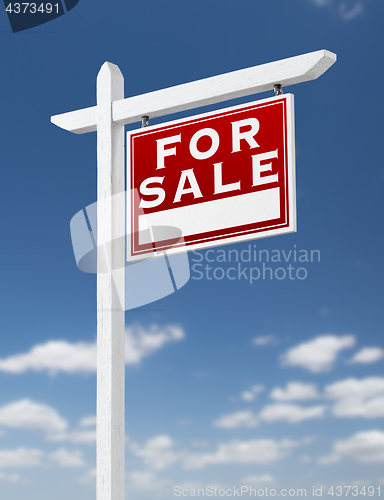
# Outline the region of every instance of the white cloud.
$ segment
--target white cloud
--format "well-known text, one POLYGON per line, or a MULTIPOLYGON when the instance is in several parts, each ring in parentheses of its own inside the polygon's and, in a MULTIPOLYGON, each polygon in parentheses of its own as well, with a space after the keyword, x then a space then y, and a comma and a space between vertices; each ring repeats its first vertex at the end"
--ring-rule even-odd
POLYGON ((311 0, 316 6, 321 7, 327 5, 329 5, 331 2, 331 0, 311 0))
POLYGON ((89 444, 94 444, 96 441, 96 430, 85 431, 73 430, 75 431, 68 432, 56 433, 48 435, 47 438, 49 441, 56 442, 62 442, 66 441, 67 442, 89 444))
POLYGON ((319 397, 316 386, 312 384, 307 384, 299 382, 288 382, 285 389, 278 387, 273 390, 270 395, 270 398, 275 400, 282 401, 307 400, 320 398, 319 397))
POLYGON ((79 421, 78 426, 80 428, 67 432, 62 432, 50 433, 47 438, 50 441, 59 442, 63 442, 65 441, 75 443, 94 444, 96 440, 96 415, 91 415, 83 418, 79 421))
POLYGON ((272 422, 280 420, 295 423, 310 419, 323 417, 326 407, 324 406, 317 406, 305 408, 294 404, 273 404, 265 407, 259 414, 260 419, 268 422, 272 422))
POLYGON ((354 335, 347 335, 339 337, 332 335, 324 335, 303 343, 290 349, 281 357, 282 366, 297 366, 308 370, 314 373, 329 371, 335 362, 340 351, 354 346, 356 341, 354 335))
POLYGON ((300 442, 284 439, 277 441, 270 439, 261 440, 241 441, 235 440, 225 443, 219 443, 214 451, 207 451, 196 453, 192 453, 187 450, 177 450, 173 441, 169 436, 161 435, 148 440, 142 446, 136 443, 128 442, 128 446, 131 452, 136 456, 141 459, 146 466, 152 469, 162 470, 170 467, 179 462, 186 469, 198 469, 203 468, 209 465, 222 464, 266 464, 273 463, 288 455, 292 448, 300 445, 305 444, 305 440, 300 442))
POLYGON ((90 415, 92 416, 83 417, 85 418, 81 419, 78 425, 80 427, 95 427, 96 425, 96 415, 90 415))
POLYGON ((62 448, 46 456, 48 459, 54 462, 61 467, 82 467, 86 465, 83 459, 81 450, 72 450, 70 451, 62 448))
POLYGON ((343 2, 339 4, 339 12, 341 16, 344 20, 351 20, 357 17, 361 14, 363 13, 363 6, 362 2, 358 1, 353 4, 354 5, 348 6, 345 1, 343 1, 343 2))
POLYGON ((259 476, 247 476, 242 479, 242 484, 247 485, 247 484, 251 484, 253 486, 261 486, 272 483, 276 480, 270 475, 266 474, 263 475, 259 476))
POLYGON ((126 329, 125 350, 125 358, 127 364, 136 364, 141 362, 143 358, 149 356, 162 347, 167 343, 182 340, 185 338, 185 334, 182 328, 178 326, 169 325, 162 328, 156 325, 153 325, 147 330, 139 326, 131 327, 126 329))
POLYGON ((264 386, 260 385, 253 385, 250 390, 244 391, 243 391, 240 398, 246 401, 254 401, 259 393, 260 393, 264 390, 264 386))
POLYGON ((355 364, 364 364, 373 363, 378 361, 384 358, 384 350, 379 347, 365 347, 356 353, 350 361, 350 363, 355 364))
POLYGON ((338 462, 347 458, 362 463, 379 463, 384 462, 384 432, 379 430, 372 430, 370 431, 360 432, 344 440, 338 440, 334 443, 332 453, 328 456, 319 458, 319 463, 326 465, 327 464, 338 462))
POLYGON ((128 483, 128 487, 138 491, 149 492, 158 492, 163 489, 170 486, 169 481, 159 478, 155 473, 148 471, 135 471, 127 475, 128 483))
POLYGON ((52 453, 48 453, 40 449, 30 449, 21 447, 16 449, 10 450, 0 449, 0 468, 11 467, 30 467, 45 466, 54 464, 60 467, 82 467, 86 464, 83 459, 81 450, 73 450, 59 449, 52 453))
POLYGON ((159 470, 167 468, 171 466, 180 459, 180 454, 173 450, 174 444, 172 439, 166 435, 160 435, 148 440, 141 448, 137 443, 130 443, 129 447, 136 456, 142 459, 145 464, 151 468, 159 470))
MULTIPOLYGON (((81 342, 73 343, 63 340, 55 340, 34 346, 29 352, 8 357, 0 360, 0 371, 16 374, 23 373, 30 370, 40 372, 45 370, 54 375, 58 372, 75 373, 91 373, 96 372, 97 365, 96 358, 96 342, 81 342)), ((125 358, 127 364, 138 364, 145 358, 157 351, 167 343, 182 340, 185 336, 183 329, 177 326, 169 325, 162 327, 153 324, 148 330, 138 326, 134 326, 126 328, 125 347, 125 358)))
POLYGON ((17 474, 10 474, 0 473, 0 481, 5 481, 14 483, 15 482, 19 482, 20 480, 20 476, 17 474))
MULTIPOLYGON (((0 407, 0 426, 22 429, 35 430, 41 430, 47 432, 47 441, 60 442, 65 441, 75 443, 95 444, 96 439, 96 429, 84 430, 76 429, 72 431, 67 431, 68 424, 54 409, 46 405, 34 402, 28 399, 25 399, 0 407)), ((80 422, 81 426, 90 425, 95 425, 95 417, 88 417, 80 422)))
POLYGON ((41 465, 44 454, 43 450, 35 449, 17 448, 19 449, 9 450, 0 449, 0 468, 9 467, 32 466, 37 466, 41 465))
POLYGON ((285 457, 290 451, 294 447, 298 445, 298 443, 287 439, 279 441, 267 439, 263 440, 240 441, 236 440, 219 444, 216 451, 211 453, 193 454, 189 454, 184 457, 184 467, 187 469, 199 469, 208 465, 225 464, 266 464, 273 463, 285 457))
POLYGON ((315 6, 320 7, 327 7, 331 9, 336 11, 341 18, 347 21, 355 18, 363 13, 363 1, 359 0, 310 0, 315 6))
POLYGON ((242 400, 247 401, 253 401, 256 399, 256 395, 254 392, 250 391, 243 391, 240 397, 241 397, 242 400))
POLYGON ((351 398, 349 397, 358 398, 364 398, 376 396, 380 394, 384 395, 384 377, 367 377, 369 378, 362 379, 350 378, 330 384, 325 387, 325 392, 326 396, 336 399, 351 398))
POLYGON ((324 307, 320 309, 319 314, 322 316, 329 316, 331 312, 330 308, 326 307, 324 307))
POLYGON ((276 337, 273 335, 267 335, 263 336, 258 336, 252 339, 251 342, 252 345, 259 346, 275 345, 278 343, 276 337))
POLYGON ((194 440, 191 444, 191 446, 198 448, 205 448, 209 447, 210 444, 209 441, 205 440, 194 440))
POLYGON ((29 352, 12 356, 0 360, 0 370, 14 374, 23 373, 30 370, 39 372, 44 371, 54 374, 60 371, 69 373, 82 372, 84 373, 96 371, 96 343, 88 343, 84 342, 70 343, 64 340, 59 340, 55 341, 51 341, 34 346, 29 352))
POLYGON ((384 417, 384 377, 369 377, 361 380, 353 378, 346 379, 329 385, 325 387, 325 395, 329 398, 337 400, 332 409, 333 414, 338 417, 360 417, 369 418, 384 417))
POLYGON ((78 478, 78 481, 82 483, 88 483, 92 482, 95 483, 96 479, 97 472, 96 468, 91 468, 82 476, 78 478))
POLYGON ((46 405, 34 402, 28 399, 24 399, 7 405, 0 407, 0 426, 4 426, 13 428, 36 429, 48 432, 57 431, 64 431, 67 427, 67 422, 52 408, 46 405))
POLYGON ((257 416, 252 413, 253 412, 246 410, 248 411, 241 411, 233 414, 225 415, 221 417, 212 424, 216 427, 229 429, 233 429, 242 427, 247 428, 252 428, 257 426, 259 422, 257 416))

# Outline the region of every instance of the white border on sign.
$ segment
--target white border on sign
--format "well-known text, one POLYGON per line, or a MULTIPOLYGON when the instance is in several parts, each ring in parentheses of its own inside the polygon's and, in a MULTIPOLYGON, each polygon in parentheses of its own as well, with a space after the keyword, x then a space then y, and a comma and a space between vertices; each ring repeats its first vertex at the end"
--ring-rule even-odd
POLYGON ((132 236, 131 221, 132 192, 131 181, 131 166, 130 159, 131 155, 130 136, 134 134, 148 133, 164 127, 173 127, 184 124, 188 125, 188 123, 194 120, 200 120, 224 113, 236 112, 254 105, 259 105, 284 99, 286 101, 287 119, 287 141, 286 145, 287 157, 286 171, 287 173, 287 190, 288 196, 286 200, 288 207, 287 213, 289 218, 289 226, 269 230, 267 226, 257 232, 253 230, 246 234, 232 236, 228 235, 220 238, 213 237, 212 241, 197 242, 180 247, 166 249, 167 254, 172 254, 211 248, 212 247, 219 246, 296 232, 296 191, 295 168, 295 142, 294 119, 294 98, 293 94, 287 94, 226 108, 188 117, 178 120, 163 123, 127 132, 126 139, 127 163, 127 173, 126 177, 127 187, 126 219, 127 229, 127 261, 131 262, 148 258, 164 254, 160 248, 156 251, 138 254, 131 254, 131 240, 132 236))

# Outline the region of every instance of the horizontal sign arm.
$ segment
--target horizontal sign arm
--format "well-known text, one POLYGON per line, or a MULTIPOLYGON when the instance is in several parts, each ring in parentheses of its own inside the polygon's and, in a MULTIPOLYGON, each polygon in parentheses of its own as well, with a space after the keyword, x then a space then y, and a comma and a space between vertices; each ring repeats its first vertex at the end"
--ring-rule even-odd
MULTIPOLYGON (((336 60, 336 54, 325 50, 310 53, 216 76, 116 101, 112 103, 113 121, 123 125, 140 121, 143 115, 153 118, 249 95, 272 90, 275 84, 279 84, 283 87, 316 79, 331 67, 336 60)), ((62 114, 51 117, 52 123, 66 130, 79 134, 85 133, 97 130, 97 108, 95 106, 80 110, 62 114)))

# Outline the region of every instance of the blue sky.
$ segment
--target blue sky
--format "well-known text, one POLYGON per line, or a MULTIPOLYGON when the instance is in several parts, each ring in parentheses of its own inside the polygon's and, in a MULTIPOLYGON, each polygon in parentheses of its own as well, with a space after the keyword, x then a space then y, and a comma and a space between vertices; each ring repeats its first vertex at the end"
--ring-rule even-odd
MULTIPOLYGON (((2 181, 0 185, 1 260, 0 371, 0 497, 9 500, 91 499, 95 497, 96 307, 96 278, 76 268, 68 225, 74 214, 96 200, 96 133, 75 136, 50 124, 50 115, 95 105, 95 77, 105 60, 117 64, 125 77, 126 97, 325 48, 337 54, 338 62, 318 80, 286 88, 295 95, 298 232, 249 243, 254 250, 282 251, 319 250, 320 260, 290 264, 306 268, 306 280, 210 280, 191 269, 191 280, 179 291, 159 301, 127 312, 126 393, 126 495, 140 499, 172 498, 177 484, 188 490, 207 487, 308 488, 308 497, 313 486, 362 485, 384 488, 384 382, 382 221, 384 180, 382 128, 382 24, 384 5, 380 0, 277 0, 273 2, 223 0, 112 2, 82 0, 74 10, 48 24, 13 35, 4 11, 0 18, 2 56, 0 139, 2 181)), ((189 255, 191 267, 199 261, 214 268, 230 268, 234 262, 217 262, 218 248, 205 259, 205 252, 189 255)), ((228 256, 229 249, 247 250, 249 242, 223 248, 228 256)), ((286 262, 268 262, 273 272, 286 262)), ((255 100, 250 98, 228 102, 225 106, 255 100)), ((197 112, 219 109, 220 105, 203 108, 197 112)))

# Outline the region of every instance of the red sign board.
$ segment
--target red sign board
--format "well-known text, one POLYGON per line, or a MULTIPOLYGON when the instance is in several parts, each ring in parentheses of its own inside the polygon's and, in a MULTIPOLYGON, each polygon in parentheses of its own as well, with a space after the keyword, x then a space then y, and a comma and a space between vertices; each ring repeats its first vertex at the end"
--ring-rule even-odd
POLYGON ((172 252, 199 249, 296 231, 295 167, 293 95, 288 94, 264 100, 128 132, 127 137, 128 192, 132 194, 127 203, 127 221, 131 237, 129 242, 128 259, 144 258, 155 251, 168 250, 172 252), (151 231, 150 228, 167 226, 180 229, 184 241, 177 244, 169 239, 167 231, 151 231))

